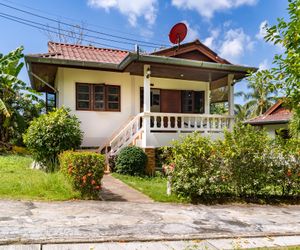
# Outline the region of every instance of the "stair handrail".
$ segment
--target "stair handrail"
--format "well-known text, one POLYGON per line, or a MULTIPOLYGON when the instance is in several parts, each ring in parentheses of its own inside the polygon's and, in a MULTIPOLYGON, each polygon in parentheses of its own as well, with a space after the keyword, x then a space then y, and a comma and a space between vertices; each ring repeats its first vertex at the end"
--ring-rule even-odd
POLYGON ((117 135, 111 140, 110 139, 109 145, 112 147, 111 150, 112 152, 116 152, 122 145, 120 145, 115 151, 113 148, 113 144, 117 142, 119 138, 123 138, 127 133, 130 129, 131 130, 133 125, 137 123, 138 125, 138 126, 137 130, 135 134, 131 134, 129 139, 132 140, 134 139, 136 134, 141 130, 141 127, 139 121, 142 116, 143 118, 143 113, 140 113, 134 117, 117 135))

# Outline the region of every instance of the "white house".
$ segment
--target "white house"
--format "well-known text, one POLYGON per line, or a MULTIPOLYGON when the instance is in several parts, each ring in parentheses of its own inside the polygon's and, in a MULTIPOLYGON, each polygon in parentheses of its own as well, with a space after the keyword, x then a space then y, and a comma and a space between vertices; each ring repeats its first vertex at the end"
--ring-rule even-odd
POLYGON ((176 139, 179 135, 197 131, 214 137, 222 135, 223 128, 230 128, 233 122, 234 106, 233 89, 235 82, 245 77, 248 71, 257 70, 254 68, 234 65, 221 58, 198 40, 192 42, 162 50, 149 54, 96 47, 48 42, 48 53, 26 55, 25 60, 32 87, 38 91, 46 92, 47 108, 66 106, 80 119, 84 137, 82 146, 87 147, 111 148, 110 154, 115 154, 123 147, 130 144, 134 144, 149 150, 159 146, 168 145, 172 139, 176 139), (210 103, 228 100, 229 108, 229 114, 223 116, 210 114, 210 103))
POLYGON ((283 136, 281 137, 287 138, 289 137, 288 126, 288 124, 292 116, 291 110, 284 106, 283 100, 279 100, 263 114, 260 116, 258 116, 247 121, 244 123, 253 125, 254 126, 266 129, 266 130, 270 136, 274 138, 278 135, 283 136))

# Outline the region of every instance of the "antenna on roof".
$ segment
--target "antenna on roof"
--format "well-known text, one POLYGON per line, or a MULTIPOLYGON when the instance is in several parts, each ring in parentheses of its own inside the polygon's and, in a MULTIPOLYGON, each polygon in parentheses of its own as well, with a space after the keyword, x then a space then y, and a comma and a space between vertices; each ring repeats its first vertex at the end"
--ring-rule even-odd
POLYGON ((170 31, 169 35, 169 39, 171 43, 176 44, 177 44, 179 49, 180 44, 185 38, 187 34, 187 26, 183 23, 178 23, 174 25, 170 31))

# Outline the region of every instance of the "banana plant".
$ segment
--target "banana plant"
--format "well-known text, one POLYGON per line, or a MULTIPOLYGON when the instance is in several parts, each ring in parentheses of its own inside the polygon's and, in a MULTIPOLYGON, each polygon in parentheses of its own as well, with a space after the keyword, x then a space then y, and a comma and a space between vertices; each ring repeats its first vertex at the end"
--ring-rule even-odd
POLYGON ((0 54, 0 141, 7 143, 16 136, 20 138, 29 122, 28 117, 37 115, 36 109, 40 102, 38 94, 23 81, 18 78, 18 76, 24 65, 24 63, 20 61, 23 57, 23 47, 19 47, 5 55, 0 54))

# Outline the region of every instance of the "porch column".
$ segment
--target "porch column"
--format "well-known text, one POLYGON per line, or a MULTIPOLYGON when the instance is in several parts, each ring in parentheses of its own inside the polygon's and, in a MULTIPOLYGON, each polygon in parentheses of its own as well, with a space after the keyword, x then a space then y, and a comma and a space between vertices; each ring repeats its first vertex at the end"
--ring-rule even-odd
MULTIPOLYGON (((232 74, 228 74, 228 106, 229 116, 234 116, 234 88, 233 83, 234 75, 232 74)), ((232 118, 230 121, 230 129, 234 128, 233 127, 234 121, 232 118)))
POLYGON ((150 106, 151 108, 150 95, 151 92, 150 87, 150 80, 151 76, 150 65, 144 65, 144 84, 143 88, 144 94, 144 101, 143 105, 144 115, 143 124, 144 132, 143 136, 142 141, 143 148, 147 148, 149 146, 150 128, 150 106))

